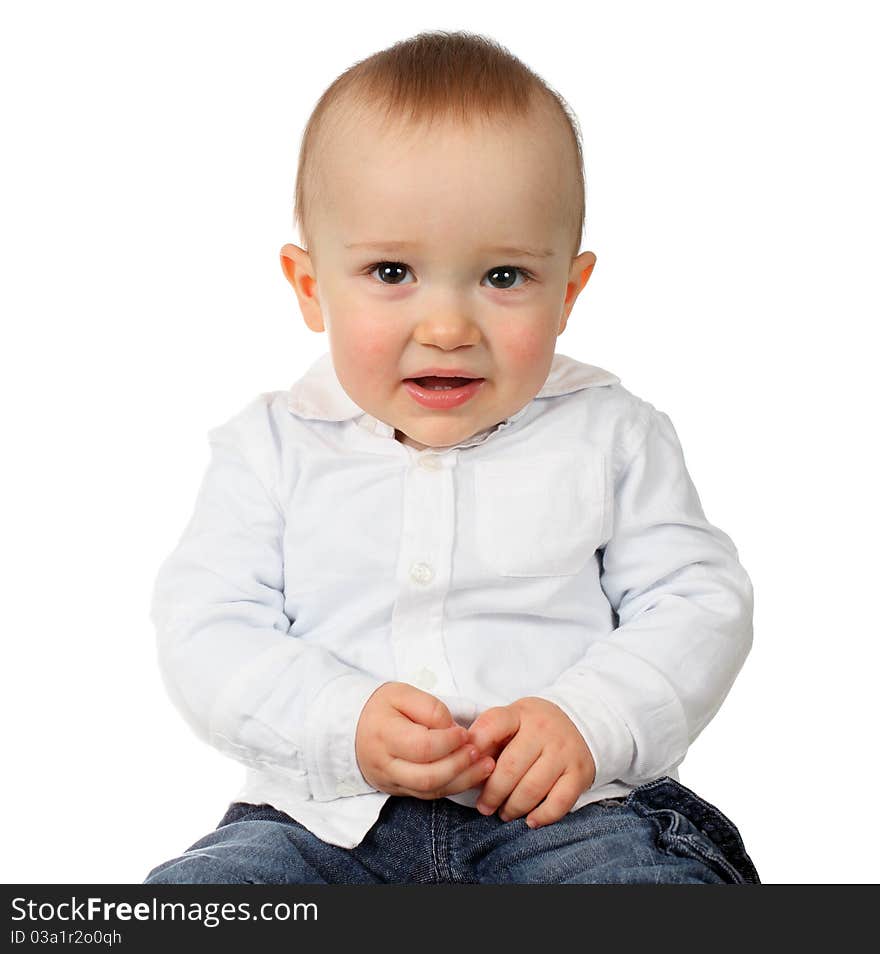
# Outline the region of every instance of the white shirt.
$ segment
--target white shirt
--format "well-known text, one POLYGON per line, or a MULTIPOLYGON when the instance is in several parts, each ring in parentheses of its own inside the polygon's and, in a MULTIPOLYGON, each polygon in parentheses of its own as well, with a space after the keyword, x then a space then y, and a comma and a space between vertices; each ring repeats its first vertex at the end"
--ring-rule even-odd
MULTIPOLYGON (((367 785, 355 761, 355 729, 363 706, 376 687, 389 680, 408 682, 443 699, 456 721, 467 727, 483 709, 536 695, 558 704, 579 728, 596 761, 596 782, 573 806, 625 794, 635 786, 676 770, 691 743, 720 707, 752 645, 753 591, 731 539, 706 521, 669 417, 621 386, 618 376, 557 353, 542 391, 513 416, 453 447, 418 451, 394 439, 394 428, 361 410, 340 387, 328 352, 289 390, 263 393, 209 436, 211 455, 190 522, 158 572, 150 614, 157 631, 160 667, 170 696, 200 738, 248 767, 238 800, 276 806, 328 843, 353 848, 375 822, 388 795, 367 785)), ((450 798, 474 806, 478 787, 450 798)))

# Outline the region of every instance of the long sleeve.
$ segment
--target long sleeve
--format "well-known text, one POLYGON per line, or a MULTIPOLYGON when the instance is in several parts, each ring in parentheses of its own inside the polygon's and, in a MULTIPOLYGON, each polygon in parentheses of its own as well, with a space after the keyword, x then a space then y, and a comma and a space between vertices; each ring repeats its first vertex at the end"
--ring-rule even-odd
POLYGON ((592 644, 581 659, 538 695, 558 704, 577 725, 594 755, 597 769, 595 788, 616 779, 634 786, 667 773, 681 761, 691 743, 719 709, 752 646, 753 588, 730 538, 706 521, 698 495, 687 471, 678 439, 669 417, 643 401, 644 421, 635 431, 615 478, 613 530, 602 554, 601 586, 617 616, 618 628, 592 644))
POLYGON ((256 472, 270 455, 266 405, 258 399, 236 418, 209 433, 211 455, 189 523, 175 549, 162 564, 154 586, 150 616, 156 629, 160 671, 171 699, 199 738, 246 765, 271 767, 274 773, 302 779, 304 771, 312 797, 318 801, 373 791, 360 774, 354 754, 354 733, 362 706, 382 681, 351 667, 326 650, 289 633, 292 622, 284 612, 283 513, 267 479, 256 472))

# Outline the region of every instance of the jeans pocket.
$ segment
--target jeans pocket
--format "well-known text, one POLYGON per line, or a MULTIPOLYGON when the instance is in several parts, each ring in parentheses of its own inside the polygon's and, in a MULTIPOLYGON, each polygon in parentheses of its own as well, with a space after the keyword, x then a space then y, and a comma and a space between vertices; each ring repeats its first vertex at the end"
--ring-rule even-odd
POLYGON ((625 802, 644 817, 651 817, 660 828, 659 840, 662 847, 703 861, 732 884, 760 884, 759 876, 746 851, 740 835, 734 824, 714 806, 674 779, 663 777, 634 789, 627 797, 625 802))

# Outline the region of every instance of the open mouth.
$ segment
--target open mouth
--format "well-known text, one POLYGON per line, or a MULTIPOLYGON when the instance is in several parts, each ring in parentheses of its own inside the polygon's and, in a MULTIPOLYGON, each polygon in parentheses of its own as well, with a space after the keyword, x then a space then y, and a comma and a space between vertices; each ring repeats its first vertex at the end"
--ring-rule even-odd
POLYGON ((403 386, 415 402, 423 407, 431 410, 444 411, 450 410, 463 406, 472 400, 486 383, 485 379, 445 375, 429 375, 404 379, 403 386))
POLYGON ((481 379, 477 378, 428 376, 424 377, 406 379, 414 382, 427 390, 451 390, 465 386, 481 379))

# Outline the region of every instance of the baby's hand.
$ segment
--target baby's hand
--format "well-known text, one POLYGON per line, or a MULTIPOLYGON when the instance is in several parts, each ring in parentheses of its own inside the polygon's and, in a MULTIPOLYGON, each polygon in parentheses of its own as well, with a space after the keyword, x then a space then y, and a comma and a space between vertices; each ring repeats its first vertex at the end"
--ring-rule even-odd
POLYGON ((481 758, 476 746, 467 743, 467 730, 454 722, 448 709, 441 700, 406 683, 389 682, 383 684, 370 696, 361 713, 356 730, 355 750, 359 768, 366 781, 374 788, 393 795, 408 795, 423 799, 434 799, 464 791, 477 785, 490 774, 495 764, 492 758, 481 758))
POLYGON ((488 816, 502 805, 499 817, 506 822, 530 812, 526 820, 531 828, 555 822, 567 814, 581 794, 592 785, 595 778, 595 761, 580 732, 560 707, 542 698, 526 697, 507 705, 487 709, 470 725, 469 740, 482 752, 498 752, 497 746, 508 740, 498 756, 494 771, 484 785, 476 808, 488 816))

